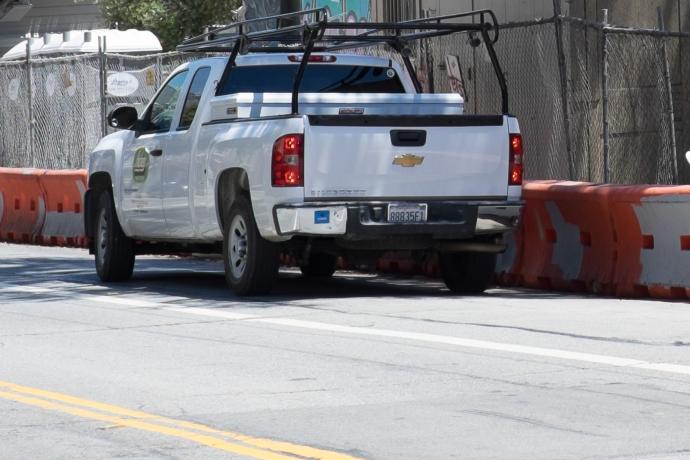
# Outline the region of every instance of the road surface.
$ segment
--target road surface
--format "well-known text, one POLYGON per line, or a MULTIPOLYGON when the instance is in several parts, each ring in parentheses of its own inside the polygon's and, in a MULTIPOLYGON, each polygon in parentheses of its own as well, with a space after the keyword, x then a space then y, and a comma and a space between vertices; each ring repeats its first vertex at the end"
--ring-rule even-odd
POLYGON ((499 288, 477 297, 453 296, 434 280, 340 273, 332 280, 309 283, 292 270, 284 270, 274 296, 261 299, 238 299, 225 287, 220 261, 170 258, 140 258, 131 282, 105 286, 98 283, 91 258, 85 251, 0 244, 0 459, 209 458, 447 459, 452 458, 690 458, 690 304, 612 299, 499 288))

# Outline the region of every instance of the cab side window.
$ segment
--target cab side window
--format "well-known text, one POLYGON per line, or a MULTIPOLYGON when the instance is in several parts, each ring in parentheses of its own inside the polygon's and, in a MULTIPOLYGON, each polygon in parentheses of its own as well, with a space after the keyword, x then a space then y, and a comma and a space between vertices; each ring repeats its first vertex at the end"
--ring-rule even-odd
POLYGON ((186 70, 179 73, 169 80, 152 104, 147 117, 147 131, 168 131, 172 123, 173 117, 180 93, 188 73, 186 70))
POLYGON ((190 127, 194 119, 210 73, 210 67, 204 67, 197 70, 191 83, 190 88, 186 97, 182 112, 178 130, 185 130, 190 127))

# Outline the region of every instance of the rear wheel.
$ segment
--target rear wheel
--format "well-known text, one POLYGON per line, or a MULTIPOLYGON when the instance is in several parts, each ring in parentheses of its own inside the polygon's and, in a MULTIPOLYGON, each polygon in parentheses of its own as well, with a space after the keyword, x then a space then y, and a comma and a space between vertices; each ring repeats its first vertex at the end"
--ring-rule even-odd
POLYGON ((246 197, 239 197, 234 203, 227 216, 224 232, 224 240, 223 249, 226 279, 229 286, 237 295, 246 296, 266 294, 270 291, 277 277, 279 265, 279 251, 277 245, 262 238, 257 229, 250 203, 246 197))
POLYGON ((94 250, 97 274, 102 281, 109 282, 124 281, 131 277, 135 261, 135 255, 133 241, 125 235, 117 218, 111 193, 107 190, 100 194, 95 215, 96 219, 94 230, 94 250))
POLYGON ((300 266, 300 270, 305 277, 322 278, 332 277, 336 270, 337 258, 333 255, 322 253, 312 253, 306 263, 300 266))
POLYGON ((443 253, 439 255, 439 260, 442 277, 447 287, 453 292, 463 294, 480 294, 490 287, 495 270, 496 262, 497 258, 495 254, 485 253, 443 253))

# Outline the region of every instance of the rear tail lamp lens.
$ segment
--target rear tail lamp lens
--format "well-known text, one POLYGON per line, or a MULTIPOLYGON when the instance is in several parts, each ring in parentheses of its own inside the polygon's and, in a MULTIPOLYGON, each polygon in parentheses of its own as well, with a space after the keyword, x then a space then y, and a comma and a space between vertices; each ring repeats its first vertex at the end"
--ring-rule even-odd
POLYGON ((510 156, 509 179, 509 185, 514 186, 519 186, 523 184, 524 164, 524 157, 523 140, 521 134, 510 134, 510 144, 509 148, 510 156))
POLYGON ((304 184, 304 138, 302 134, 289 134, 280 138, 274 142, 272 160, 272 185, 275 187, 302 187, 304 184))

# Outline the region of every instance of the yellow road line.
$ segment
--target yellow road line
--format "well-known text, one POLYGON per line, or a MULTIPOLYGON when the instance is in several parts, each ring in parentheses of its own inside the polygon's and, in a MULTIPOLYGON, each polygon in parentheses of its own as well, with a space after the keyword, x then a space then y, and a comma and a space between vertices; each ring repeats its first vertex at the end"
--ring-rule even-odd
POLYGON ((199 434, 189 431, 146 422, 136 419, 120 418, 76 407, 72 407, 57 403, 9 392, 0 392, 0 398, 49 410, 62 412, 78 417, 106 422, 119 426, 123 426, 184 439, 208 446, 213 448, 259 459, 276 460, 294 460, 295 458, 243 446, 227 442, 221 439, 199 434))
POLYGON ((80 417, 98 420, 142 430, 183 438, 212 447, 258 458, 294 459, 294 456, 311 459, 336 460, 355 460, 355 457, 335 452, 279 441, 255 437, 217 429, 196 423, 168 418, 107 404, 40 389, 18 385, 8 382, 0 381, 0 388, 7 391, 0 391, 0 397, 46 409, 63 412, 80 417), (253 449, 212 437, 189 431, 190 430, 231 438, 235 441, 258 448, 253 449), (242 453, 235 450, 237 447, 253 453, 242 453), (105 414, 93 411, 95 410, 105 412, 105 414), (161 423, 172 425, 167 427, 161 423), (71 407, 66 404, 81 407, 71 407))
POLYGON ((291 454, 308 459, 333 460, 359 460, 355 457, 331 451, 327 451, 307 446, 296 445, 291 443, 255 437, 227 431, 219 430, 195 423, 182 421, 177 421, 177 425, 200 431, 219 435, 229 437, 253 446, 266 449, 273 451, 291 454))

